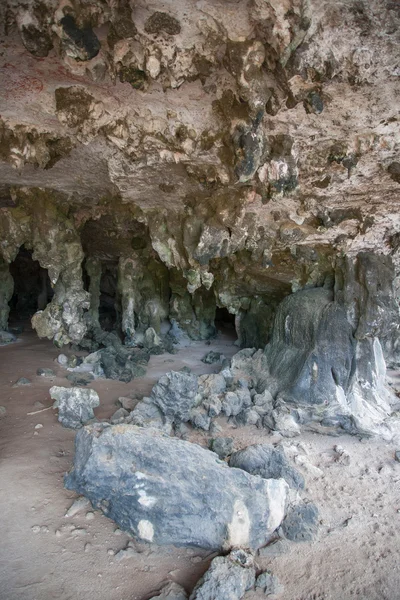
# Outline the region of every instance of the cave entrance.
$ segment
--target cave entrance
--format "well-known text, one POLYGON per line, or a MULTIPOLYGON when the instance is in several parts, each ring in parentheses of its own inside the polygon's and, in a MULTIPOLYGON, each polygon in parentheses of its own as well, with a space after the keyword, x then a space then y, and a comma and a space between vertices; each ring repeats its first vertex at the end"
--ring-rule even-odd
POLYGON ((118 264, 104 264, 103 262, 100 284, 99 322, 102 329, 108 332, 115 331, 119 332, 120 330, 121 312, 119 304, 118 285, 118 264))
POLYGON ((37 260, 33 259, 31 250, 22 245, 15 259, 10 265, 10 272, 14 281, 14 288, 13 295, 9 303, 10 309, 9 321, 16 323, 29 321, 34 314, 39 310, 44 310, 53 297, 54 293, 51 284, 47 269, 42 268, 37 260))
POLYGON ((217 307, 215 317, 215 327, 217 331, 227 336, 233 340, 237 341, 237 336, 235 324, 235 315, 230 313, 227 308, 223 307, 224 308, 217 307))

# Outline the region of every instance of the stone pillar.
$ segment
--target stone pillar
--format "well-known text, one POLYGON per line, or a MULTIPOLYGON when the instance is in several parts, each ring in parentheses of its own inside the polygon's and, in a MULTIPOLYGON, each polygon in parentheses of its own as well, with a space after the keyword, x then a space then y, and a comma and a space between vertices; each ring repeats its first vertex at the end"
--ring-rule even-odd
POLYGON ((127 345, 131 344, 135 333, 135 313, 137 308, 136 305, 136 288, 135 281, 137 268, 137 264, 132 258, 120 257, 118 268, 118 290, 120 295, 122 310, 122 331, 125 336, 125 344, 127 345))
POLYGON ((9 270, 9 264, 4 261, 0 257, 0 330, 7 330, 8 326, 9 306, 9 301, 11 300, 14 288, 14 282, 9 270))

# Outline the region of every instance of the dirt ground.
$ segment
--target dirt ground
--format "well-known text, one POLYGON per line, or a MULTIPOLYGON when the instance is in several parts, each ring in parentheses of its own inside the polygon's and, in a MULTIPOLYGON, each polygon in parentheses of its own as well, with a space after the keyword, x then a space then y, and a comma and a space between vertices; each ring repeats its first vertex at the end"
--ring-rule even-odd
MULTIPOLYGON (((56 411, 52 409, 32 415, 27 414, 41 409, 35 403, 52 406, 48 391, 52 385, 70 385, 65 378, 67 372, 54 361, 60 352, 48 341, 39 340, 33 332, 27 330, 15 344, 0 348, 0 403, 7 411, 0 424, 0 600, 147 600, 170 579, 180 583, 189 591, 208 566, 213 555, 194 549, 180 549, 135 543, 100 512, 88 508, 71 517, 64 517, 76 496, 63 487, 63 475, 72 467, 75 432, 64 428, 58 423, 56 411), (115 554, 130 542, 135 550, 132 557, 117 561, 115 554), (36 375, 37 368, 52 368, 57 376, 52 381, 36 375), (32 385, 25 387, 12 387, 21 376, 31 379, 32 385)), ((221 420, 225 433, 234 437, 237 449, 259 441, 282 443, 307 481, 303 496, 312 500, 320 510, 320 527, 317 539, 309 543, 290 543, 286 553, 256 559, 260 569, 268 568, 277 576, 284 587, 279 600, 400 600, 400 464, 394 460, 395 445, 381 440, 345 436, 333 437, 310 433, 288 440, 253 427, 236 429, 221 420), (333 448, 339 444, 345 452, 340 456, 333 448)), ((116 409, 115 402, 118 397, 136 392, 147 394, 156 380, 165 372, 188 365, 197 374, 215 371, 216 367, 203 364, 200 359, 209 349, 222 351, 228 358, 238 350, 229 335, 221 335, 209 345, 199 342, 172 355, 152 356, 146 376, 127 384, 99 379, 91 385, 100 395, 101 406, 95 410, 97 418, 109 418, 116 409)), ((206 446, 208 438, 206 434, 195 433, 192 440, 206 446)), ((246 600, 255 600, 266 596, 258 592, 248 592, 246 600)))

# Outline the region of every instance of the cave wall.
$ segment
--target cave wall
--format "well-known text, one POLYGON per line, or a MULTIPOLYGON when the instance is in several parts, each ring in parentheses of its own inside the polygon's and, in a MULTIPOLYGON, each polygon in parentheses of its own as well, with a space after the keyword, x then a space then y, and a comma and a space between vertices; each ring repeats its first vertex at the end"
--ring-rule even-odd
POLYGON ((183 0, 151 4, 122 0, 28 0, 9 0, 0 7, 1 82, 0 107, 0 326, 5 328, 12 283, 7 268, 23 243, 48 273, 55 295, 47 307, 35 315, 32 323, 40 336, 52 338, 57 344, 78 343, 99 325, 101 270, 108 263, 115 270, 117 320, 127 344, 149 327, 159 332, 167 318, 193 339, 205 339, 215 334, 215 308, 224 306, 235 318, 240 345, 263 347, 269 338, 279 302, 295 291, 318 287, 333 287, 358 340, 366 338, 373 329, 380 338, 387 359, 397 353, 399 245, 399 121, 395 103, 400 91, 398 57, 400 14, 396 4, 387 0, 347 0, 339 5, 318 0, 234 0, 194 3, 183 0), (90 283, 84 287, 82 264, 90 283))

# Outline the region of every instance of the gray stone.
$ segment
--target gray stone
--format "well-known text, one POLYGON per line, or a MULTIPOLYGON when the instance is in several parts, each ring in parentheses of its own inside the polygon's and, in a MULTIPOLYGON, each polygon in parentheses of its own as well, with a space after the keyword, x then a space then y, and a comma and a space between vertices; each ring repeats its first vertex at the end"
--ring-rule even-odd
POLYGON ((196 405, 196 397, 198 390, 198 383, 197 376, 191 373, 172 371, 161 377, 157 383, 153 388, 150 396, 152 401, 161 411, 161 413, 173 421, 181 421, 186 422, 190 420, 190 412, 196 405))
POLYGON ((0 418, 2 418, 6 416, 7 412, 6 408, 4 406, 0 406, 0 418))
POLYGON ((221 460, 232 454, 234 447, 234 439, 230 437, 218 437, 210 440, 209 446, 210 450, 211 450, 217 454, 221 460))
POLYGON ((27 386, 31 385, 31 380, 27 379, 29 378, 22 377, 17 380, 17 382, 13 385, 14 389, 16 387, 27 386))
POLYGON ((113 424, 122 423, 129 414, 129 412, 123 408, 122 407, 116 410, 112 416, 111 415, 110 422, 113 424))
POLYGON ((80 428, 89 421, 94 418, 93 408, 99 406, 100 403, 98 393, 91 389, 73 388, 54 386, 49 391, 51 398, 55 401, 53 407, 58 409, 58 421, 65 427, 76 429, 80 428))
POLYGON ((214 364, 222 361, 223 356, 221 353, 210 350, 201 360, 202 362, 206 364, 214 364))
POLYGON ((395 452, 394 459, 395 457, 395 461, 400 462, 400 450, 396 450, 395 452))
POLYGON ((128 411, 132 411, 135 407, 138 401, 134 398, 124 397, 120 397, 119 396, 118 401, 124 409, 128 411))
POLYGON ((290 507, 284 520, 281 527, 283 533, 286 538, 292 541, 297 542, 310 541, 315 538, 318 528, 318 509, 313 503, 302 503, 290 507))
POLYGON ((61 366, 66 367, 68 363, 68 357, 64 354, 59 354, 58 358, 57 356, 57 361, 61 366))
POLYGON ((247 591, 253 587, 255 582, 255 569, 251 555, 242 550, 237 550, 232 552, 229 556, 224 557, 220 556, 213 559, 209 568, 197 584, 190 596, 189 600, 241 600, 247 591))
POLYGON ((303 489, 305 484, 303 476, 290 464, 282 448, 276 448, 268 444, 256 444, 251 445, 244 449, 234 453, 231 457, 229 463, 230 467, 240 468, 254 475, 258 475, 266 479, 273 478, 277 479, 282 478, 287 482, 289 486, 295 489, 303 489))
POLYGON ((161 411, 154 403, 151 398, 145 397, 140 401, 139 401, 134 409, 127 418, 125 421, 141 427, 150 427, 162 430, 168 433, 171 431, 172 423, 163 415, 161 411))
POLYGON ((207 375, 202 375, 198 378, 199 390, 205 400, 212 395, 218 395, 224 393, 226 390, 226 381, 224 377, 220 374, 205 374, 207 375))
POLYGON ((0 330, 0 346, 7 345, 11 343, 16 342, 17 339, 16 336, 11 333, 6 331, 0 330))
POLYGON ((217 395, 212 395, 205 401, 203 403, 204 408, 208 411, 208 413, 211 418, 217 417, 221 412, 222 408, 222 403, 220 399, 217 395))
POLYGON ((67 380, 71 382, 71 385, 76 386, 85 386, 87 385, 94 380, 94 376, 93 373, 88 372, 86 373, 69 373, 66 377, 67 380))
POLYGON ((234 416, 238 415, 241 411, 243 407, 243 402, 241 398, 234 392, 227 392, 224 396, 222 403, 222 411, 227 417, 234 416))
POLYGON ((231 386, 234 380, 234 378, 231 370, 229 367, 225 367, 220 373, 224 378, 226 382, 226 385, 231 386))
POLYGON ((190 421, 195 428, 201 429, 207 431, 209 430, 211 423, 211 418, 207 412, 204 408, 196 408, 191 411, 190 416, 190 421))
POLYGON ((232 469, 218 459, 215 454, 195 444, 169 437, 154 429, 144 429, 130 425, 111 425, 98 423, 81 428, 76 437, 74 467, 65 480, 66 487, 88 497, 94 507, 99 508, 122 528, 141 540, 163 545, 194 546, 213 550, 241 546, 256 549, 266 544, 270 534, 278 528, 284 516, 288 487, 284 480, 267 480, 253 476, 239 469, 232 469))
POLYGON ((255 585, 256 589, 261 589, 266 596, 273 595, 283 592, 283 587, 279 582, 278 578, 268 571, 265 571, 258 576, 256 580, 255 585))
POLYGON ((160 595, 154 596, 149 600, 187 600, 188 597, 183 587, 178 584, 174 582, 170 582, 160 590, 160 595))
POLYGON ((251 408, 247 408, 239 413, 234 421, 238 425, 257 425, 261 422, 261 418, 259 414, 255 409, 251 408))
POLYGON ((56 377, 56 375, 54 371, 52 369, 48 368, 41 368, 37 369, 37 375, 42 377, 52 379, 56 377))

